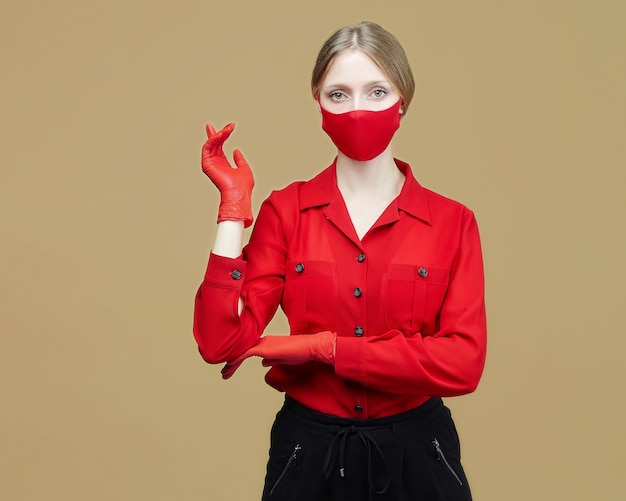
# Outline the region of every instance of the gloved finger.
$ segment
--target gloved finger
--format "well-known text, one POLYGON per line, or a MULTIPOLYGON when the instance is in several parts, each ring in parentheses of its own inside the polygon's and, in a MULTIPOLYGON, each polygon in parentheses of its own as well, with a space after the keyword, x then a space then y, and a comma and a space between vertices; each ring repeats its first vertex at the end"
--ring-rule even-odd
MULTIPOLYGON (((208 140, 205 144, 208 150, 213 154, 218 154, 222 155, 222 147, 224 143, 232 133, 235 127, 235 123, 230 123, 220 130, 221 131, 214 132, 208 136, 208 140)), ((207 135, 209 132, 209 124, 207 124, 207 135)))
POLYGON ((257 355, 256 348, 257 350, 257 346, 254 346, 248 350, 238 357, 230 361, 223 367, 222 371, 222 378, 226 379, 230 378, 246 359, 251 357, 257 355))
POLYGON ((239 149, 234 149, 233 154, 234 160, 237 167, 246 170, 250 170, 249 164, 248 164, 243 155, 239 149))
POLYGON ((221 373, 223 379, 226 380, 230 378, 241 365, 245 359, 243 358, 239 358, 234 361, 226 363, 226 365, 222 368, 221 373))
POLYGON ((206 128, 207 138, 211 139, 212 138, 217 135, 221 133, 226 133, 229 135, 234 130, 235 124, 231 122, 225 126, 220 131, 216 131, 212 124, 208 123, 206 124, 206 128))

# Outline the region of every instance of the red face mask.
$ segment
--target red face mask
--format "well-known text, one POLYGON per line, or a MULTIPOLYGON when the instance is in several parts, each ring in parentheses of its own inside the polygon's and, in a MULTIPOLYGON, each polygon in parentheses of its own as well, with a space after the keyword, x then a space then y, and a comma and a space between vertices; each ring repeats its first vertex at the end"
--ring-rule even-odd
POLYGON ((322 128, 329 136, 338 149, 347 156, 358 161, 372 160, 386 149, 400 124, 400 109, 403 99, 399 99, 396 103, 389 108, 380 111, 356 110, 339 114, 335 114, 326 110, 320 105, 322 116, 322 128))

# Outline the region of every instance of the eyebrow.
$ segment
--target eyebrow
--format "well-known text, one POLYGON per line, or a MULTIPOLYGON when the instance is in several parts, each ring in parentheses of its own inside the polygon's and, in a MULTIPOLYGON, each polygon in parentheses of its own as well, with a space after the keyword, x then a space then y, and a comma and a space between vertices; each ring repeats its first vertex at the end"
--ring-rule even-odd
MULTIPOLYGON (((391 85, 389 81, 385 80, 375 80, 373 81, 367 82, 363 85, 366 87, 374 86, 379 85, 385 85, 389 86, 391 85)), ((332 83, 330 84, 325 85, 321 88, 327 89, 325 88, 349 88, 350 86, 346 84, 342 83, 332 83)))

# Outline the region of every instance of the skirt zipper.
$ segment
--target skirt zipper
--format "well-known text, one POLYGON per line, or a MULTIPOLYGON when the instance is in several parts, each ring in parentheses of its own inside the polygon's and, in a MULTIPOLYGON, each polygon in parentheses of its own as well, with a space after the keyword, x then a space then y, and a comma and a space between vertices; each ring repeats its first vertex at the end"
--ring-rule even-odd
POLYGON ((459 485, 463 485, 461 480, 457 474, 448 462, 443 452, 437 439, 435 438, 432 443, 436 450, 438 455, 437 460, 443 460, 444 463, 456 479, 458 481, 459 485))
POLYGON ((296 444, 295 448, 289 458, 289 459, 278 478, 272 487, 269 493, 270 497, 274 491, 281 481, 286 474, 290 466, 296 466, 295 462, 297 459, 297 455, 301 448, 300 444, 296 444))

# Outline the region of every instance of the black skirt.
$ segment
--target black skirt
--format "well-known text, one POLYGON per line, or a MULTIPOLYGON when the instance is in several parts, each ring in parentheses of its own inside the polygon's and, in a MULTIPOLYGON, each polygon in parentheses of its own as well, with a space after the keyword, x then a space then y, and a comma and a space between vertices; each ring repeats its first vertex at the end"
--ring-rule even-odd
POLYGON ((284 405, 277 415, 271 434, 270 456, 268 464, 262 501, 323 501, 370 500, 471 501, 471 494, 460 460, 460 448, 458 435, 449 410, 439 398, 433 398, 417 408, 397 415, 376 419, 360 420, 330 416, 313 411, 286 396, 284 405))

